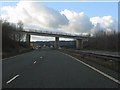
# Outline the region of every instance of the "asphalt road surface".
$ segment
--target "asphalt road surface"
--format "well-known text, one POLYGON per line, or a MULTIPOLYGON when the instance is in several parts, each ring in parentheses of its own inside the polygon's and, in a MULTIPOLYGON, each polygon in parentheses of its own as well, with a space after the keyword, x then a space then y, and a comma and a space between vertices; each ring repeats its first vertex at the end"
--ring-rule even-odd
POLYGON ((44 50, 37 50, 23 54, 17 56, 2 60, 2 80, 2 88, 118 88, 120 84, 119 84, 112 80, 99 73, 83 64, 76 60, 75 59, 63 54, 58 51, 54 50, 42 49, 44 50))

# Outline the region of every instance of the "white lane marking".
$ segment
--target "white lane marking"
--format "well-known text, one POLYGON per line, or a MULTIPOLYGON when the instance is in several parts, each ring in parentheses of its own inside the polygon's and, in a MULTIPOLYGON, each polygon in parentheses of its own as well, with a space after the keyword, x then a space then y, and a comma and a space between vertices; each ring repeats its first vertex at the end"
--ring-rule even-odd
POLYGON ((17 57, 18 56, 20 55, 15 55, 17 56, 12 56, 7 58, 1 59, 4 60, 5 60, 17 57))
POLYGON ((36 64, 37 60, 36 62, 35 60, 33 64, 36 64))
POLYGON ((105 73, 99 70, 92 66, 91 66, 88 64, 78 59, 73 57, 70 55, 66 54, 62 52, 59 52, 74 59, 83 64, 97 72, 108 78, 113 81, 119 84, 120 84, 120 81, 105 73))
MULTIPOLYGON (((6 60, 17 57, 18 56, 20 56, 25 54, 27 53, 24 53, 20 54, 13 56, 7 58, 1 59, 0 60, 6 60)), ((30 51, 32 52, 27 52, 30 53, 35 51, 30 51)))
POLYGON ((13 78, 6 82, 8 84, 14 80, 18 77, 20 76, 18 75, 14 76, 13 78))
POLYGON ((40 58, 42 59, 44 57, 41 56, 40 58))

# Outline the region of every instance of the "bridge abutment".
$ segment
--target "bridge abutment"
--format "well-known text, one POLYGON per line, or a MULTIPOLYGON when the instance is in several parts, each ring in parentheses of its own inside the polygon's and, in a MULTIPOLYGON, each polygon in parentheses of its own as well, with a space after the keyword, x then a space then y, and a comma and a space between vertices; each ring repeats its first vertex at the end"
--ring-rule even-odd
POLYGON ((82 49, 83 47, 83 40, 81 39, 76 39, 76 49, 82 49))
POLYGON ((26 34, 26 42, 27 46, 30 46, 30 34, 26 34))
POLYGON ((59 47, 59 37, 55 37, 55 42, 54 46, 57 50, 59 47))

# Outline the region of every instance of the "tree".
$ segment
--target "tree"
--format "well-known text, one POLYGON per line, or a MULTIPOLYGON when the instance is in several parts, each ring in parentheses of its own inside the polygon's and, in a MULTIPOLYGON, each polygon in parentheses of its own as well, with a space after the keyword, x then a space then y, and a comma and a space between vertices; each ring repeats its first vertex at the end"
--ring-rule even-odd
POLYGON ((119 33, 118 33, 114 31, 114 33, 108 34, 104 32, 106 30, 102 30, 97 32, 96 33, 94 37, 94 38, 89 39, 88 41, 84 42, 84 48, 87 49, 99 50, 114 51, 118 51, 119 36, 119 33))
POLYGON ((22 21, 18 21, 17 26, 18 30, 21 30, 22 32, 23 28, 23 22, 22 21))
MULTIPOLYGON (((22 21, 18 21, 17 25, 17 29, 21 31, 24 30, 23 27, 24 25, 22 21)), ((25 35, 22 33, 20 32, 16 34, 16 37, 20 43, 21 39, 22 40, 25 35)))

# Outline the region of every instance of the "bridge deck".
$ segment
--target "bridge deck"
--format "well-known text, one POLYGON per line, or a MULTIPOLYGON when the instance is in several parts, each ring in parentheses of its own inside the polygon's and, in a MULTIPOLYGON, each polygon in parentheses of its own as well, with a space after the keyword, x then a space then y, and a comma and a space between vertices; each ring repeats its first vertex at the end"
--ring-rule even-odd
POLYGON ((34 31, 16 31, 19 32, 24 33, 32 35, 43 36, 56 37, 70 38, 77 39, 87 39, 89 37, 85 36, 81 36, 75 35, 64 33, 53 32, 43 31, 45 32, 41 31, 40 32, 34 31))

